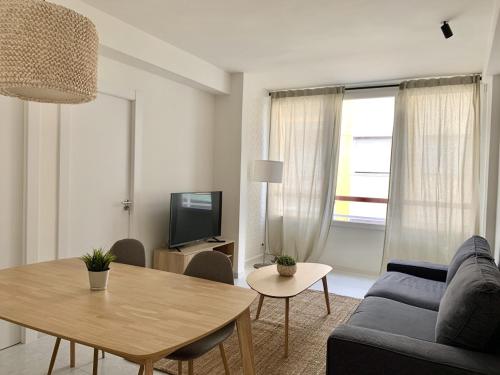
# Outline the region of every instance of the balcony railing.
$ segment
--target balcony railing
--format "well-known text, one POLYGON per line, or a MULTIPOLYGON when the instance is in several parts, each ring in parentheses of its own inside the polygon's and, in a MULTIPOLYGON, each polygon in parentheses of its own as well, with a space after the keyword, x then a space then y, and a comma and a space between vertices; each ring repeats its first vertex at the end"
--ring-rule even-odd
POLYGON ((372 203, 376 203, 387 204, 389 199, 385 198, 380 198, 366 197, 346 196, 336 196, 336 200, 341 201, 357 202, 372 203))

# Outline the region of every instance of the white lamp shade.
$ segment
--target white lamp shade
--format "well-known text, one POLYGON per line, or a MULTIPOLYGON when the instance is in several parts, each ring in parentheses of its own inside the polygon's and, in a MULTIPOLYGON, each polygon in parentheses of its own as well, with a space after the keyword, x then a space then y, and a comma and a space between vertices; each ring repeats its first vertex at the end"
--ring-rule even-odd
POLYGON ((254 160, 253 177, 252 175, 253 181, 275 183, 281 183, 283 174, 283 162, 279 161, 265 160, 254 160))

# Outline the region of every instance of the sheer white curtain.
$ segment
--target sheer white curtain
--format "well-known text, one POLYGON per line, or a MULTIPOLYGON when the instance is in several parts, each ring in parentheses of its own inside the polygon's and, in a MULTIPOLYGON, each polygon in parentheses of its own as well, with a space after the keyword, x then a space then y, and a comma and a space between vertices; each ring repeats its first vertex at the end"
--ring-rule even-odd
POLYGON ((301 261, 318 259, 324 248, 331 223, 335 198, 336 178, 340 132, 341 113, 344 88, 328 88, 279 92, 272 94, 271 113, 270 148, 269 159, 284 161, 283 184, 270 184, 268 195, 268 231, 270 250, 275 254, 285 254, 290 255, 301 261))
POLYGON ((396 258, 448 263, 460 243, 478 230, 479 196, 479 185, 480 79, 477 75, 439 79, 410 81, 402 83, 396 101, 395 119, 392 150, 391 177, 386 226, 383 269, 388 260, 396 258))

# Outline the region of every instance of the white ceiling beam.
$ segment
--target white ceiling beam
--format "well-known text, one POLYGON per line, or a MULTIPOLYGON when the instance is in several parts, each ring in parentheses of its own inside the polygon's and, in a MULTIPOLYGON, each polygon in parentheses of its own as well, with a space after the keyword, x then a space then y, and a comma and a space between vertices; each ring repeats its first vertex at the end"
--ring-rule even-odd
POLYGON ((149 34, 87 4, 79 0, 50 0, 55 3, 72 9, 90 18, 95 24, 99 33, 100 45, 100 51, 102 55, 188 85, 197 88, 217 94, 228 94, 230 90, 230 74, 208 62, 149 34))

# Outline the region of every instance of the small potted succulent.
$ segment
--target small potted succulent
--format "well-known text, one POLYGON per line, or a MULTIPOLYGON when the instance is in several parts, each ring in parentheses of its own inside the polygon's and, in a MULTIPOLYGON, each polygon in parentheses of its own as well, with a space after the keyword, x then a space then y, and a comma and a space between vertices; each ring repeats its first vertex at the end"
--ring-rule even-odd
POLYGON ((80 258, 85 263, 88 270, 89 275, 90 289, 96 291, 104 290, 107 288, 109 273, 109 269, 110 263, 117 259, 110 251, 106 252, 101 248, 97 249, 93 249, 93 253, 88 253, 80 258))
POLYGON ((276 260, 278 273, 282 276, 290 277, 294 275, 297 271, 297 267, 296 262, 294 258, 286 255, 281 255, 283 256, 278 256, 276 260))

